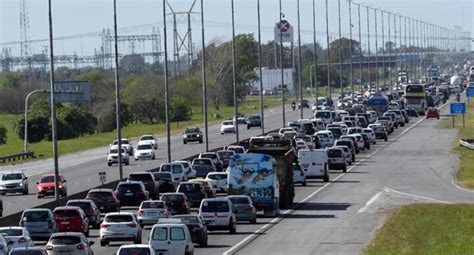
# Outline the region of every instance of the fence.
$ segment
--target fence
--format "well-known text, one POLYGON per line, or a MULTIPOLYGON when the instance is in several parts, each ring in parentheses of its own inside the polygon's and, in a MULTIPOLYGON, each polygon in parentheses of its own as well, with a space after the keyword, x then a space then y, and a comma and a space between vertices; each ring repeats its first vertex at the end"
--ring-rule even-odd
POLYGON ((7 161, 9 162, 18 160, 32 157, 33 159, 34 157, 34 152, 32 151, 28 151, 26 152, 9 155, 4 156, 0 156, 0 162, 1 160, 3 164, 4 163, 7 161))

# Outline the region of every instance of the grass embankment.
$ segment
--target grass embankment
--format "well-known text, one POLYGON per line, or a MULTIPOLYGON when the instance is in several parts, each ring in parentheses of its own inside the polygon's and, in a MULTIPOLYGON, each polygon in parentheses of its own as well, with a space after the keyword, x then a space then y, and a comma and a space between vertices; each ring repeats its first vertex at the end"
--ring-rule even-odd
MULTIPOLYGON (((97 134, 88 135, 78 138, 58 141, 58 146, 59 154, 63 155, 89 149, 109 145, 116 136, 115 131, 97 134)), ((21 116, 9 115, 0 115, 0 125, 6 126, 8 139, 6 144, 0 146, 0 155, 8 155, 18 153, 23 151, 23 140, 19 138, 14 128, 14 124, 21 116)), ((156 124, 130 124, 122 129, 122 136, 129 138, 136 138, 144 134, 154 134, 159 137, 164 135, 166 129, 164 123, 156 124)), ((191 120, 183 122, 175 122, 171 123, 171 133, 181 133, 186 127, 193 126, 202 126, 203 119, 201 107, 193 107, 193 114, 191 120)), ((222 106, 217 110, 209 105, 209 123, 211 124, 219 122, 223 120, 232 118, 234 107, 222 106)), ((259 112, 259 96, 248 96, 239 106, 239 112, 245 115, 251 114, 259 112)), ((29 145, 29 149, 35 152, 35 155, 41 158, 48 158, 52 157, 52 144, 48 141, 43 141, 29 145)), ((281 100, 279 96, 264 96, 264 102, 265 108, 275 107, 281 104, 281 100)))
MULTIPOLYGON (((465 126, 463 129, 462 116, 455 117, 455 123, 454 128, 458 129, 457 139, 454 142, 454 150, 459 156, 461 161, 460 162, 459 170, 457 174, 457 180, 459 184, 464 187, 474 189, 474 151, 464 147, 459 146, 459 139, 468 138, 474 138, 474 100, 471 100, 471 102, 467 109, 466 113, 464 117, 465 121, 465 126)), ((452 128, 452 117, 446 117, 440 122, 439 127, 442 128, 452 128)))
POLYGON ((369 255, 391 254, 396 255, 404 254, 408 255, 439 254, 455 254, 459 255, 468 254, 474 254, 474 205, 458 204, 460 205, 419 204, 421 205, 410 205, 394 210, 388 215, 382 228, 377 231, 377 234, 364 251, 364 254, 369 255))

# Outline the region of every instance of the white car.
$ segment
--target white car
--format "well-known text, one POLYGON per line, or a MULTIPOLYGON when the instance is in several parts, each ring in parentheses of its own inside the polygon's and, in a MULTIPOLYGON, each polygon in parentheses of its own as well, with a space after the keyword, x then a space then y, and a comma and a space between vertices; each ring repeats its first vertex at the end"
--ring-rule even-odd
POLYGON ((325 130, 320 130, 322 131, 318 131, 316 134, 320 140, 321 146, 324 147, 331 147, 334 143, 334 137, 331 131, 325 130))
MULTIPOLYGON (((114 145, 113 147, 112 145, 107 155, 107 162, 108 166, 111 166, 113 164, 118 164, 118 156, 119 150, 117 145, 114 145)), ((126 152, 124 148, 122 148, 121 151, 122 159, 122 163, 126 165, 129 165, 129 156, 127 152, 126 152)))
POLYGON ((236 233, 236 218, 232 210, 232 205, 231 201, 227 198, 209 198, 202 200, 200 205, 198 214, 203 220, 206 224, 209 231, 218 230, 228 230, 232 234, 236 233))
POLYGON ((155 251, 150 245, 146 244, 131 244, 127 245, 121 245, 119 249, 115 254, 118 255, 130 255, 137 254, 156 255, 156 253, 155 251))
POLYGON ((7 255, 8 253, 9 248, 8 247, 8 242, 1 234, 0 236, 0 255, 7 255))
POLYGON ((88 241, 88 240, 83 233, 73 232, 62 232, 60 233, 56 233, 52 234, 50 238, 45 247, 45 249, 49 255, 58 255, 62 254, 79 255, 93 255, 94 253, 91 247, 94 243, 93 241, 88 241))
POLYGON ((108 245, 111 241, 132 241, 136 244, 140 244, 142 237, 142 230, 134 214, 130 212, 119 212, 117 213, 110 213, 106 214, 100 228, 100 245, 104 246, 108 245))
POLYGON ((322 149, 318 149, 314 150, 299 150, 298 153, 299 164, 304 172, 307 178, 316 178, 323 179, 325 183, 329 181, 328 157, 326 150, 322 149))
POLYGON ((2 235, 10 245, 9 246, 10 249, 16 247, 30 247, 34 246, 34 244, 27 229, 23 227, 18 227, 12 226, 10 227, 1 227, 0 230, 0 235, 2 235))
POLYGON ((196 172, 194 168, 192 166, 191 162, 182 160, 175 160, 174 163, 180 163, 184 166, 186 175, 187 175, 188 179, 196 178, 196 172))
POLYGON ((360 134, 351 134, 346 136, 351 136, 356 138, 356 143, 360 151, 361 150, 365 150, 365 144, 363 138, 360 134))
POLYGON ((227 120, 229 121, 223 121, 220 127, 220 132, 222 135, 226 133, 236 133, 236 128, 234 122, 231 120, 227 120))
POLYGON ((371 143, 376 144, 376 136, 374 131, 370 128, 365 128, 363 129, 363 133, 364 133, 368 136, 370 144, 371 143))
POLYGON ((139 144, 151 144, 155 150, 158 148, 158 142, 155 136, 150 134, 146 134, 148 135, 142 135, 139 139, 139 144))
POLYGON ((206 179, 216 190, 220 190, 222 192, 227 192, 227 182, 228 174, 224 172, 209 172, 206 177, 206 179))
POLYGON ((165 202, 157 200, 147 200, 142 202, 137 212, 137 219, 141 226, 157 224, 160 219, 162 218, 166 218, 170 217, 170 213, 165 203, 165 202))
POLYGON ((142 143, 140 142, 137 146, 134 152, 134 156, 135 160, 140 160, 149 159, 154 160, 155 158, 155 153, 153 145, 149 143, 142 143))
POLYGON ((344 153, 344 156, 346 160, 346 164, 348 165, 352 165, 352 154, 350 150, 347 146, 343 145, 337 145, 339 146, 334 146, 334 148, 339 148, 343 149, 344 153))
POLYGON ((33 255, 47 255, 47 253, 44 249, 44 247, 14 247, 16 248, 11 248, 8 254, 9 255, 26 255, 24 254, 33 255))
MULTIPOLYGON (((132 143, 126 138, 122 138, 121 140, 121 144, 122 148, 124 148, 128 154, 128 155, 133 156, 134 149, 132 143)), ((116 138, 111 145, 110 143, 110 147, 117 146, 118 146, 118 141, 116 138)))
POLYGON ((176 184, 180 184, 178 183, 183 182, 188 180, 188 178, 186 174, 184 166, 180 163, 175 162, 173 163, 162 163, 160 166, 160 172, 168 172, 172 174, 173 176, 173 180, 175 183, 176 184))
POLYGON ((160 223, 154 225, 150 233, 150 236, 148 242, 153 249, 160 254, 172 255, 193 254, 194 252, 194 243, 193 245, 191 234, 187 226, 178 219, 168 219, 165 221, 160 221, 160 223), (169 221, 174 223, 164 223, 169 221))

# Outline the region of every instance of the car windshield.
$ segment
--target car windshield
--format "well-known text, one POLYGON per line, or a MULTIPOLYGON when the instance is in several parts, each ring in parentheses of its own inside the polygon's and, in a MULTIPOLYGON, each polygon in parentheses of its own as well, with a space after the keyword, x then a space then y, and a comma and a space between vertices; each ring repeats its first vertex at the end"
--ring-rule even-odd
POLYGON ((175 174, 181 174, 183 171, 182 165, 178 164, 173 164, 172 167, 172 173, 175 174))
POLYGON ((330 118, 331 116, 330 112, 317 112, 315 116, 317 118, 322 118, 322 119, 326 118, 330 118))
POLYGON ((181 192, 188 192, 197 191, 201 190, 201 184, 193 183, 190 183, 186 184, 181 184, 178 189, 180 193, 181 192))
POLYGON ((228 159, 232 156, 236 154, 232 151, 220 151, 218 152, 217 152, 220 158, 223 159, 228 159))
POLYGON ((177 195, 173 194, 168 194, 170 195, 163 195, 161 198, 161 200, 168 202, 184 202, 184 197, 182 195, 176 194, 177 195))
POLYGON ((152 178, 151 174, 146 173, 140 174, 136 173, 138 174, 130 174, 129 178, 128 179, 128 180, 135 181, 145 181, 143 180, 149 181, 153 180, 153 176, 152 178))
POLYGON ((171 172, 171 165, 169 164, 163 164, 162 166, 161 164, 160 171, 163 172, 171 172))
POLYGON ((145 201, 143 202, 142 203, 141 208, 143 209, 160 208, 164 208, 164 204, 163 202, 155 201, 145 201))
POLYGON ((173 241, 178 241, 185 240, 185 232, 183 228, 181 227, 171 227, 170 230, 170 239, 173 241))
POLYGON ((328 157, 333 158, 337 158, 342 157, 342 151, 340 150, 328 150, 328 157))
POLYGON ((185 132, 186 133, 198 133, 199 132, 199 128, 187 128, 185 132))
POLYGON ((260 118, 260 116, 258 115, 254 116, 251 116, 247 119, 252 120, 259 120, 260 118))
POLYGON ((206 201, 202 203, 201 211, 204 212, 229 212, 229 204, 225 201, 206 201))
POLYGON ((53 245, 73 245, 77 244, 81 242, 81 240, 79 236, 55 236, 50 239, 49 243, 53 245))
POLYGON ((10 251, 9 255, 40 255, 47 254, 40 250, 30 250, 32 249, 24 250, 19 250, 15 249, 15 250, 10 251))
POLYGON ((145 136, 141 137, 140 141, 141 140, 154 140, 153 136, 145 136))
POLYGON ((215 159, 217 158, 217 154, 202 154, 201 153, 200 158, 204 158, 215 159))
MULTIPOLYGON (((114 148, 116 149, 111 149, 110 152, 110 154, 118 154, 118 148, 114 148)), ((125 151, 126 150, 122 149, 122 153, 125 153, 125 151)))
POLYGON ((23 231, 22 229, 14 228, 3 228, 5 229, 0 229, 0 235, 7 236, 21 236, 23 235, 23 231))
POLYGON ((223 122, 222 125, 233 125, 233 122, 231 121, 226 121, 228 122, 223 122))
POLYGON ((116 223, 125 222, 133 222, 133 216, 131 215, 122 215, 119 214, 115 215, 107 215, 104 220, 104 222, 116 223))
POLYGON ((92 207, 90 203, 88 202, 69 202, 68 201, 67 206, 75 206, 79 207, 85 212, 90 208, 92 207))
POLYGON ((150 150, 154 149, 152 147, 152 145, 148 144, 140 144, 137 146, 137 150, 150 150))
POLYGON ((155 227, 157 228, 153 228, 153 233, 151 234, 151 238, 152 240, 161 241, 167 241, 168 238, 167 237, 168 229, 165 227, 155 227))
POLYGON ((352 142, 348 141, 340 140, 342 141, 337 141, 336 145, 344 145, 350 148, 352 148, 352 142))
POLYGON ((4 181, 11 180, 21 180, 23 178, 21 173, 12 173, 10 174, 5 174, 2 176, 2 180, 4 181))
POLYGON ((53 183, 55 178, 54 176, 45 176, 41 178, 40 183, 53 183))
POLYGON ((155 172, 153 173, 155 180, 167 179, 171 179, 172 177, 173 176, 169 173, 155 172))
POLYGON ((233 204, 250 204, 250 202, 248 198, 246 197, 229 197, 229 199, 232 203, 233 204))
POLYGON ((53 213, 55 217, 79 217, 80 215, 78 211, 76 210, 57 210, 53 212, 53 213))
POLYGON ((180 216, 173 216, 172 218, 180 219, 183 222, 181 223, 188 224, 195 224, 199 223, 198 217, 196 216, 178 215, 180 216))
POLYGON ((210 174, 206 177, 213 180, 215 180, 227 179, 227 174, 210 174))
POLYGON ((138 184, 121 184, 117 187, 117 191, 129 191, 127 190, 134 191, 141 191, 142 189, 140 185, 138 184))
POLYGON ((151 255, 150 248, 144 247, 128 247, 126 248, 121 248, 118 254, 116 255, 151 255))
POLYGON ((113 195, 109 192, 105 192, 97 191, 93 191, 95 192, 90 192, 88 195, 88 197, 93 198, 105 198, 110 197, 113 195))
POLYGON ((196 159, 193 161, 193 165, 209 165, 211 164, 209 160, 200 159, 196 159))
MULTIPOLYGON (((123 140, 122 139, 121 144, 127 145, 125 144, 129 144, 128 140, 123 140)), ((116 140, 112 143, 115 145, 117 145, 118 141, 116 140)))

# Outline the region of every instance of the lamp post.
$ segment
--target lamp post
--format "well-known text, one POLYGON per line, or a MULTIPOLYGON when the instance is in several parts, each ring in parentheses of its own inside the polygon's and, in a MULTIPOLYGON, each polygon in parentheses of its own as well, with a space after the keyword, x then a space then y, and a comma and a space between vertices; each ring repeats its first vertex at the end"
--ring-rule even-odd
POLYGON ((325 1, 326 15, 326 30, 327 48, 327 79, 328 93, 328 97, 332 102, 331 93, 331 87, 330 68, 330 50, 329 31, 329 17, 328 4, 328 0, 325 1))
POLYGON ((370 55, 371 54, 370 49, 370 19, 369 8, 370 7, 366 6, 367 14, 367 37, 368 43, 367 41, 368 51, 368 78, 369 88, 371 88, 371 78, 370 55))
POLYGON ((351 0, 348 0, 349 14, 349 19, 350 37, 350 46, 349 50, 350 54, 350 82, 352 94, 352 103, 354 100, 354 92, 353 73, 353 55, 352 51, 353 49, 352 30, 353 25, 352 24, 352 7, 351 0))
POLYGON ((31 96, 36 93, 46 93, 46 90, 44 89, 38 89, 32 91, 26 96, 25 103, 24 122, 24 151, 25 153, 28 152, 28 101, 31 96))
POLYGON ((338 42, 339 48, 339 76, 341 99, 341 107, 343 106, 342 103, 342 101, 344 97, 343 84, 342 65, 342 38, 341 19, 341 9, 340 0, 338 0, 338 24, 339 40, 339 44, 338 42))
POLYGON ((237 90, 236 85, 237 87, 236 80, 236 50, 235 31, 235 27, 234 6, 234 0, 231 0, 231 9, 232 15, 231 13, 232 23, 232 66, 233 88, 233 96, 234 108, 235 124, 234 122, 235 127, 236 141, 238 144, 239 140, 239 131, 238 116, 237 118, 238 112, 237 90))
POLYGON ((260 9, 260 0, 257 0, 257 12, 258 32, 258 51, 259 71, 260 94, 260 106, 261 124, 261 128, 262 136, 265 132, 264 117, 264 112, 263 91, 263 86, 262 65, 262 57, 261 36, 261 19, 260 14, 261 16, 260 9))
MULTIPOLYGON (((162 14, 164 26, 163 29, 164 38, 163 36, 164 42, 164 74, 165 96, 165 103, 166 127, 167 133, 166 131, 167 139, 167 156, 168 162, 171 162, 171 152, 170 129, 170 124, 169 101, 169 95, 168 72, 168 66, 167 37, 166 13, 166 12, 166 0, 162 0, 162 14)), ((207 140, 207 136, 206 134, 206 138, 207 140)))
POLYGON ((203 100, 203 108, 204 120, 205 140, 205 147, 206 151, 209 151, 208 127, 208 114, 207 91, 207 84, 206 61, 206 53, 205 40, 204 17, 204 5, 203 0, 201 0, 200 4, 201 10, 201 33, 202 53, 201 60, 202 64, 201 64, 202 74, 202 78, 203 100))
MULTIPOLYGON (((312 1, 313 6, 312 10, 313 14, 313 52, 314 50, 313 59, 313 63, 315 70, 314 80, 315 88, 315 98, 316 108, 318 104, 318 99, 317 80, 316 76, 317 77, 316 73, 317 63, 316 54, 317 50, 316 35, 316 7, 315 0, 312 1)), ((311 82, 313 76, 311 74, 311 82)), ((311 72, 311 67, 310 70, 311 72)))
MULTIPOLYGON (((280 30, 280 57, 281 77, 281 85, 282 111, 282 115, 283 127, 287 126, 286 125, 285 110, 285 97, 284 82, 284 78, 283 51, 283 38, 282 34, 283 32, 281 28, 280 30)), ((282 23, 283 18, 282 7, 282 0, 279 0, 279 14, 280 26, 282 23)))
POLYGON ((360 82, 359 87, 360 85, 360 90, 361 94, 363 90, 363 84, 362 86, 363 80, 363 76, 362 61, 363 57, 362 50, 362 44, 361 23, 361 19, 360 4, 357 4, 358 8, 358 25, 359 49, 359 66, 360 76, 359 78, 360 82))
POLYGON ((376 87, 376 91, 379 91, 379 82, 378 71, 379 73, 378 66, 378 33, 377 14, 377 10, 376 8, 372 9, 374 10, 375 30, 375 71, 376 87))
POLYGON ((300 118, 303 119, 303 93, 302 74, 302 60, 301 39, 300 20, 300 0, 297 0, 297 10, 298 40, 298 75, 300 98, 299 97, 300 103, 300 118))

